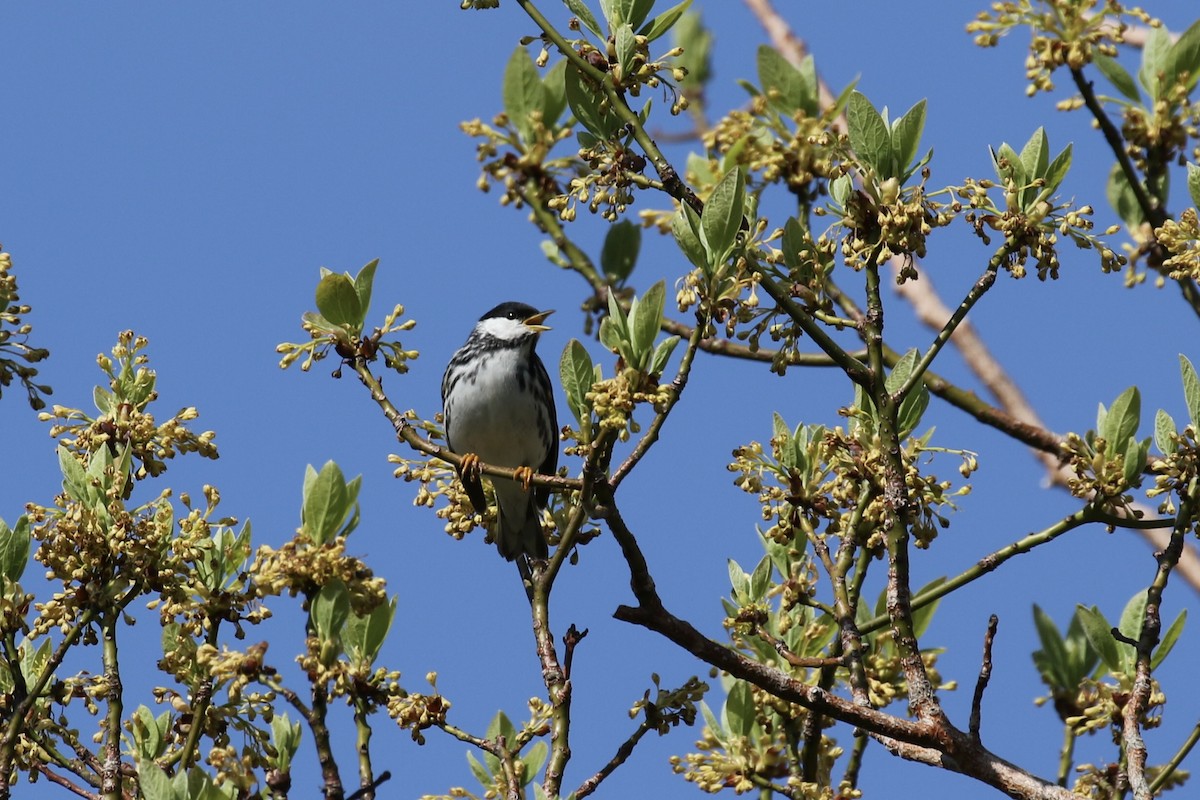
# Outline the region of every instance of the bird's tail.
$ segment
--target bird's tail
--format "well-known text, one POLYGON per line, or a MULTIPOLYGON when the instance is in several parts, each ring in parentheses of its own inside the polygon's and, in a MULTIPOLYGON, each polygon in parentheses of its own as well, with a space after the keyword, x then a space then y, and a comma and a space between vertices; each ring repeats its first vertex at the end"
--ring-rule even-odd
POLYGON ((548 559, 548 546, 542 532, 541 516, 532 494, 515 485, 502 487, 494 483, 497 495, 497 516, 493 536, 500 554, 509 561, 516 561, 528 598, 532 604, 533 599, 531 559, 548 559))

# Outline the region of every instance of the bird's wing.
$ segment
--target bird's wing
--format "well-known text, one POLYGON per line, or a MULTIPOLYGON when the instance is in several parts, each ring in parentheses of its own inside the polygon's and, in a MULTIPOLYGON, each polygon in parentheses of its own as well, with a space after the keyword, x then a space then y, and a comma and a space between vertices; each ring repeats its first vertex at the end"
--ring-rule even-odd
MULTIPOLYGON (((552 433, 550 450, 546 458, 538 468, 538 472, 548 475, 556 474, 559 455, 558 437, 559 429, 557 421, 556 404, 551 390, 548 406, 552 433)), ((536 491, 535 498, 539 508, 545 507, 551 493, 549 487, 541 487, 536 491)), ((539 376, 548 388, 552 387, 549 376, 541 359, 535 356, 535 368, 539 371, 539 376)))

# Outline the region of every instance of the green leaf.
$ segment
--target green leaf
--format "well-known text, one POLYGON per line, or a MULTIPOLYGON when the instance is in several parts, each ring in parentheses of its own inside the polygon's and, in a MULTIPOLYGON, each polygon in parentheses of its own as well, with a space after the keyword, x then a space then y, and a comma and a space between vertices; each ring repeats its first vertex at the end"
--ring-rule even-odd
POLYGON ((707 703, 702 700, 700 703, 701 712, 705 722, 706 727, 722 745, 728 744, 729 740, 728 732, 716 717, 707 703))
POLYGON ((318 310, 325 319, 336 325, 344 325, 354 329, 361 329, 363 321, 363 312, 354 283, 346 275, 331 273, 322 278, 318 284, 316 292, 316 302, 318 310))
POLYGON ((1162 26, 1151 28, 1143 47, 1142 62, 1138 75, 1139 82, 1148 93, 1153 101, 1160 99, 1163 88, 1161 77, 1166 74, 1166 64, 1172 45, 1170 35, 1162 26))
POLYGON ((469 749, 466 754, 470 770, 476 779, 485 789, 489 790, 493 789, 494 780, 490 771, 481 763, 475 757, 469 749))
POLYGON ((343 474, 335 462, 329 460, 318 473, 309 465, 306 470, 302 515, 302 526, 316 545, 323 545, 333 540, 350 510, 350 502, 343 474))
POLYGON ((524 141, 531 142, 534 137, 534 112, 542 113, 546 104, 545 89, 534 63, 525 47, 518 45, 509 58, 504 74, 502 88, 503 105, 506 113, 524 141))
POLYGON ((749 583, 748 577, 744 570, 736 560, 731 558, 727 560, 727 566, 733 597, 738 603, 742 603, 746 602, 746 596, 748 591, 749 583))
POLYGON ((897 170, 903 174, 917 157, 926 117, 926 100, 922 99, 892 124, 890 135, 897 170))
POLYGON ((1165 410, 1160 409, 1156 412, 1155 421, 1154 441, 1160 452, 1166 455, 1175 451, 1178 443, 1173 440, 1177 433, 1177 429, 1173 419, 1165 410))
POLYGON ((1185 401, 1193 428, 1200 430, 1200 379, 1195 368, 1187 357, 1181 354, 1179 358, 1180 362, 1185 401))
POLYGON ((890 132, 881 115, 864 95, 856 91, 850 95, 847 110, 847 126, 851 145, 855 153, 864 164, 874 170, 881 180, 896 176, 894 174, 890 132))
POLYGON ((1200 209, 1200 166, 1194 163, 1189 162, 1187 165, 1187 188, 1194 207, 1200 209))
POLYGON ((786 117, 791 117, 796 111, 806 107, 804 80, 799 70, 794 66, 771 45, 759 45, 757 52, 757 67, 759 82, 764 95, 770 104, 786 117))
POLYGON ((1035 663, 1048 684, 1054 689, 1071 689, 1069 674, 1069 660, 1067 651, 1060 633, 1053 621, 1038 605, 1034 603, 1033 610, 1035 625, 1043 649, 1033 654, 1035 663))
POLYGON ((727 172, 711 193, 701 215, 701 224, 706 245, 714 267, 724 262, 736 244, 737 236, 743 222, 744 208, 744 193, 745 175, 742 167, 738 167, 727 172))
POLYGON ((1127 441, 1135 435, 1140 421, 1140 394, 1136 386, 1131 386, 1115 399, 1108 411, 1103 429, 1098 431, 1104 438, 1120 452, 1124 448, 1127 441))
POLYGON ((750 683, 742 680, 736 680, 730 688, 725 703, 725 709, 730 731, 734 736, 749 737, 753 730, 756 716, 750 683))
POLYGON ((1020 157, 1013 148, 1006 143, 1002 143, 998 151, 993 151, 992 155, 995 169, 1001 183, 1007 185, 1010 181, 1017 190, 1023 189, 1030 181, 1024 170, 1024 165, 1020 157))
POLYGON ((82 466, 70 451, 64 445, 59 445, 56 450, 58 456, 60 469, 64 479, 64 489, 71 498, 81 502, 86 502, 88 498, 87 488, 89 484, 89 480, 82 466))
POLYGON ((769 587, 772 568, 770 557, 764 556, 750 575, 749 586, 749 597, 752 602, 759 602, 763 600, 769 587))
POLYGON ((660 280, 647 290, 636 306, 636 314, 631 306, 629 324, 634 351, 638 363, 630 365, 645 371, 661 326, 665 296, 665 282, 660 280))
POLYGON ((1061 184, 1070 168, 1072 161, 1072 145, 1068 144, 1047 167, 1044 174, 1045 184, 1039 194, 1040 198, 1048 198, 1056 192, 1061 184))
POLYGON ((703 230, 700 217, 685 201, 680 203, 672 220, 672 232, 677 243, 684 254, 695 267, 708 271, 709 267, 706 247, 703 238, 703 230))
POLYGON ((337 640, 347 622, 350 610, 348 589, 340 579, 334 579, 324 586, 312 600, 311 617, 318 635, 323 641, 330 642, 337 640))
POLYGON ((919 354, 916 348, 911 348, 897 362, 885 379, 885 387, 890 394, 899 390, 911 374, 918 360, 919 354))
POLYGON ((1185 85, 1189 92, 1195 87, 1200 79, 1200 20, 1197 20, 1178 38, 1165 55, 1164 62, 1164 69, 1167 85, 1175 83, 1186 72, 1188 76, 1185 85))
POLYGON ((1039 127, 1034 132, 1023 148, 1019 157, 1026 176, 1030 180, 1043 176, 1049 163, 1049 144, 1043 127, 1039 127))
POLYGON ((680 341, 679 335, 672 335, 661 341, 656 347, 647 368, 648 373, 657 377, 662 375, 673 351, 680 341))
POLYGON ((372 293, 374 278, 379 261, 377 257, 365 265, 355 277, 353 282, 361 311, 364 318, 369 309, 372 293))
MULTIPOLYGON (((938 599, 912 611, 913 633, 919 638, 926 632, 940 603, 942 598, 938 599)), ((943 576, 931 581, 919 589, 914 596, 920 596, 935 589, 946 582, 947 578, 943 576)))
POLYGON ((139 761, 137 765, 138 777, 138 786, 145 800, 175 800, 181 796, 176 794, 171 780, 163 769, 151 760, 139 761))
POLYGON ((103 387, 96 385, 93 391, 93 398, 94 404, 98 411, 103 415, 108 415, 112 414, 113 408, 113 397, 112 393, 103 387))
POLYGON ((1120 672, 1122 668, 1122 661, 1116 640, 1111 633, 1112 628, 1098 608, 1079 605, 1076 612, 1083 630, 1089 642, 1099 655, 1105 666, 1112 672, 1120 672))
POLYGON ((599 89, 593 85, 576 68, 568 67, 564 75, 566 99, 574 116, 585 129, 600 139, 608 139, 620 124, 619 119, 611 109, 601 104, 602 96, 599 89))
POLYGON ((1093 50, 1092 57, 1093 62, 1099 70, 1120 93, 1128 99, 1135 103, 1140 103, 1141 99, 1135 80, 1123 66, 1116 60, 1093 50))
POLYGON ((636 39, 633 29, 629 23, 623 23, 615 29, 615 47, 618 61, 623 75, 628 76, 632 71, 634 57, 636 53, 636 39))
POLYGON ((345 622, 342 634, 346 652, 357 664, 368 667, 374 663, 390 629, 393 621, 398 598, 392 597, 390 601, 379 605, 367 615, 351 614, 345 622))
POLYGON ((19 581, 28 563, 29 559, 31 537, 28 518, 23 515, 18 518, 15 528, 11 528, 0 518, 0 574, 7 580, 13 582, 19 581))
POLYGON ((897 411, 898 436, 905 437, 911 434, 919 426, 924 413, 928 407, 930 396, 929 390, 922 384, 916 386, 903 399, 897 411))
POLYGON ((638 34, 646 37, 647 41, 651 42, 661 37, 671 29, 690 6, 693 0, 684 0, 656 17, 639 30, 638 34))
POLYGON ((527 784, 532 781, 545 763, 548 755, 548 746, 544 740, 538 740, 521 759, 524 768, 523 785, 527 784))
POLYGON ((1115 164, 1110 171, 1106 189, 1106 195, 1110 205, 1129 228, 1138 228, 1146 221, 1146 217, 1126 176, 1119 164, 1115 164))
POLYGON ((603 30, 586 4, 581 0, 563 0, 564 4, 573 15, 589 30, 597 36, 604 40, 605 35, 603 30))
POLYGON ((580 428, 580 432, 586 436, 590 430, 591 403, 585 397, 594 384, 594 366, 590 356, 583 344, 576 339, 571 339, 564 349, 560 362, 560 380, 570 409, 580 428))
POLYGON ((639 225, 629 220, 621 220, 611 225, 604 240, 600 258, 601 267, 610 283, 618 284, 625 280, 631 273, 636 263, 640 249, 641 239, 641 229, 639 225))
POLYGON ((1159 645, 1151 656, 1151 669, 1156 670, 1173 648, 1183 630, 1187 616, 1187 609, 1183 608, 1163 635, 1159 645))
POLYGON ((546 72, 543 82, 544 93, 543 120, 548 127, 552 126, 557 127, 560 119, 567 104, 565 93, 565 75, 568 62, 564 59, 555 62, 546 72))

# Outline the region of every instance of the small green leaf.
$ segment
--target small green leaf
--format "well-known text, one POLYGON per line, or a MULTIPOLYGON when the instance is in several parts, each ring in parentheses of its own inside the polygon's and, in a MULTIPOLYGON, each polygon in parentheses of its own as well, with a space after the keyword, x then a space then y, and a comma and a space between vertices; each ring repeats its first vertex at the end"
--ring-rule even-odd
POLYGON ((1162 78, 1166 74, 1168 54, 1172 46, 1171 38, 1168 32, 1162 26, 1151 28, 1143 46, 1142 62, 1138 75, 1139 82, 1148 93, 1152 101, 1158 101, 1164 88, 1162 78))
POLYGON ((1072 145, 1068 144, 1047 167, 1044 174, 1045 184, 1038 196, 1048 198, 1056 192, 1061 184, 1070 168, 1072 161, 1072 145))
POLYGON ((881 180, 899 176, 894 175, 890 130, 881 115, 864 95, 856 91, 850 95, 847 110, 847 120, 850 143, 855 153, 864 164, 874 170, 881 180))
POLYGON ((1177 444, 1174 440, 1177 434, 1177 429, 1173 419, 1165 410, 1159 409, 1156 413, 1154 439, 1156 445, 1161 453, 1166 455, 1175 451, 1177 444))
POLYGON ((346 275, 331 273, 322 278, 318 284, 316 292, 316 302, 318 310, 325 319, 336 325, 343 325, 356 329, 361 329, 363 321, 363 313, 354 284, 346 275))
POLYGON ((652 42, 667 33, 676 23, 683 14, 690 6, 693 0, 684 0, 656 17, 639 30, 638 34, 646 37, 647 42, 652 42))
POLYGON ((672 221, 672 232, 677 243, 684 254, 694 266, 707 271, 709 267, 707 251, 703 238, 703 230, 700 217, 686 202, 680 202, 672 221))
POLYGON ((59 461, 60 470, 64 479, 64 489, 70 497, 81 502, 86 502, 88 495, 87 488, 89 484, 89 480, 82 466, 70 451, 64 445, 59 445, 56 449, 59 461))
MULTIPOLYGON (((1123 611, 1117 626, 1118 630, 1125 636, 1136 641, 1140 636, 1144 627, 1146 606, 1148 598, 1145 591, 1139 591, 1128 601, 1123 611)), ((1137 655, 1136 648, 1124 642, 1117 642, 1122 660, 1122 672, 1127 675, 1132 676, 1135 672, 1137 655)))
POLYGON ((1181 354, 1179 355, 1185 400, 1192 426, 1200 432, 1200 379, 1195 368, 1187 357, 1181 354))
POLYGON ((534 138, 534 112, 542 113, 546 104, 545 89, 533 61, 525 47, 519 45, 509 58, 503 77, 502 92, 503 106, 510 121, 517 129, 524 141, 531 142, 534 138))
POLYGON ((1200 209, 1200 166, 1194 163, 1189 162, 1187 165, 1187 188, 1194 207, 1200 209))
POLYGON ((647 368, 647 372, 652 375, 657 377, 662 375, 673 351, 680 341, 679 335, 672 335, 661 341, 656 347, 647 368))
POLYGON ((353 281, 360 308, 364 318, 369 309, 372 294, 373 282, 379 262, 378 258, 367 263, 355 277, 353 281))
POLYGON ((563 112, 567 105, 565 93, 565 75, 568 62, 564 59, 555 62, 546 72, 543 82, 544 93, 543 120, 548 127, 557 127, 563 112))
POLYGON ((705 722, 705 726, 722 745, 728 744, 729 740, 728 732, 716 717, 706 702, 702 701, 700 703, 701 712, 705 722))
POLYGON ((1069 683, 1069 661, 1067 651, 1060 633, 1053 621, 1038 605, 1034 604, 1033 611, 1035 625, 1043 650, 1034 653, 1033 657, 1039 671, 1053 689, 1069 689, 1073 688, 1069 683))
POLYGON ((113 397, 112 393, 103 387, 98 385, 94 387, 93 394, 94 405, 102 415, 108 415, 112 413, 113 409, 113 397))
POLYGON ((0 574, 5 579, 12 582, 19 581, 29 561, 31 537, 28 518, 23 515, 18 518, 15 528, 11 528, 0 518, 0 574))
POLYGON ((1093 50, 1092 55, 1092 60, 1099 70, 1120 93, 1128 99, 1135 103, 1140 103, 1141 99, 1135 80, 1123 66, 1116 60, 1093 50))
POLYGON ((494 785, 492 774, 485 766, 477 760, 469 749, 466 754, 470 770, 478 782, 487 790, 492 790, 494 785))
POLYGON ((661 327, 665 297, 665 283, 661 279, 648 289, 638 303, 636 317, 632 313, 629 322, 632 340, 638 363, 633 365, 640 370, 646 369, 661 327))
POLYGON ((749 597, 752 602, 759 602, 763 600, 769 587, 772 568, 771 559, 765 555, 750 575, 749 588, 749 597))
POLYGON ((1024 165, 1020 157, 1012 147, 1006 143, 1002 143, 998 151, 993 151, 992 156, 996 172, 1001 182, 1006 185, 1011 182, 1017 190, 1023 189, 1029 181, 1024 169, 1024 165))
POLYGON ((897 411, 898 436, 905 437, 911 434, 919 426, 924 413, 928 407, 930 396, 929 390, 923 385, 919 384, 904 397, 897 411))
POLYGON ((917 362, 919 354, 916 348, 911 348, 897 362, 885 379, 885 387, 890 394, 899 390, 911 374, 917 362))
POLYGON ((1175 41, 1166 54, 1164 61, 1164 72, 1168 85, 1175 84, 1184 73, 1188 73, 1185 85, 1189 92, 1195 87, 1200 79, 1200 20, 1197 20, 1175 41))
POLYGON ((1115 164, 1110 171, 1106 189, 1106 195, 1110 205, 1129 228, 1139 228, 1146 220, 1144 212, 1138 201, 1135 193, 1119 164, 1115 164))
POLYGON ((760 86, 769 103, 786 117, 790 117, 805 105, 805 89, 800 71, 772 46, 763 44, 759 46, 757 53, 757 68, 760 86))
POLYGON ((318 473, 309 465, 306 471, 302 512, 302 526, 316 545, 323 545, 332 541, 350 511, 350 502, 343 474, 335 462, 329 460, 318 473))
POLYGON ((574 116, 585 129, 600 139, 608 139, 620 124, 619 119, 612 110, 601 102, 600 90, 592 84, 576 68, 568 67, 564 75, 566 99, 574 116))
POLYGON ((1076 612, 1083 630, 1089 642, 1099 655, 1105 666, 1112 672, 1120 672, 1123 666, 1117 642, 1111 633, 1112 628, 1098 608, 1079 605, 1076 612))
POLYGON ((164 770, 151 760, 138 761, 137 767, 138 773, 138 786, 145 800, 176 800, 181 796, 176 794, 174 786, 164 770))
POLYGON ((742 226, 744 213, 744 192, 745 176, 742 166, 728 171, 711 193, 701 215, 701 223, 706 244, 714 266, 723 263, 736 245, 737 235, 742 226))
POLYGON ((1103 430, 1098 431, 1104 438, 1120 452, 1124 448, 1127 441, 1135 435, 1139 426, 1140 418, 1140 394, 1136 386, 1131 386, 1115 399, 1108 411, 1103 430))
POLYGON ((573 15, 589 30, 602 39, 605 37, 603 30, 586 4, 583 0, 563 0, 564 4, 573 15))
MULTIPOLYGON (((912 611, 913 627, 914 634, 919 638, 926 632, 941 601, 941 597, 912 611)), ((920 588, 914 596, 920 596, 930 592, 946 582, 947 578, 943 576, 934 579, 920 588)))
POLYGON ((756 716, 751 687, 748 682, 741 680, 736 680, 731 687, 726 698, 725 709, 730 731, 734 736, 749 737, 753 730, 756 716))
POLYGON ((319 637, 324 641, 333 641, 339 638, 348 619, 350 610, 348 589, 341 580, 335 579, 324 586, 312 600, 311 617, 319 637))
POLYGON ((636 263, 640 249, 641 239, 641 227, 630 220, 621 220, 611 225, 606 235, 601 252, 600 263, 605 275, 611 283, 618 284, 628 278, 636 263))
POLYGON ((521 761, 524 768, 524 775, 523 786, 532 781, 545 763, 548 755, 548 746, 544 740, 540 740, 533 745, 526 754, 521 757, 521 761))
POLYGON ((916 158, 919 151, 921 138, 926 118, 926 100, 922 99, 911 108, 901 117, 894 122, 890 133, 892 144, 892 149, 895 155, 897 170, 904 173, 916 158))
POLYGON ((1156 670, 1173 648, 1183 630, 1187 616, 1187 609, 1183 608, 1163 635, 1159 645, 1151 656, 1151 669, 1156 670))
POLYGON ((731 558, 726 560, 733 597, 739 604, 747 602, 747 597, 749 586, 749 579, 747 574, 737 561, 731 558))
POLYGON ((1043 127, 1039 127, 1034 132, 1023 148, 1019 157, 1027 179, 1031 180, 1044 176, 1049 162, 1049 144, 1043 127))
POLYGON ((615 28, 615 46, 618 62, 624 75, 629 75, 633 67, 633 60, 636 53, 636 39, 633 29, 629 23, 624 23, 615 28))
POLYGON ((591 403, 585 397, 593 386, 594 366, 590 356, 583 344, 576 339, 571 339, 564 349, 560 362, 560 380, 570 409, 580 427, 581 434, 587 435, 590 430, 591 403))

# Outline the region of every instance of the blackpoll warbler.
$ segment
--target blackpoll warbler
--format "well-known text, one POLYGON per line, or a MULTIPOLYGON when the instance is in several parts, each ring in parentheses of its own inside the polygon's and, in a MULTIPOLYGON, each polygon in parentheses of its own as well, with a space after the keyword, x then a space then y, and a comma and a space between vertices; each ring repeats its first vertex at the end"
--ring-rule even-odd
POLYGON ((479 462, 518 469, 517 480, 492 478, 497 505, 496 525, 492 535, 502 556, 517 562, 524 579, 530 579, 528 558, 545 559, 549 552, 541 527, 541 512, 550 494, 545 487, 530 491, 532 473, 554 474, 558 462, 557 421, 550 377, 534 349, 540 333, 550 329, 542 323, 553 311, 541 311, 520 302, 505 302, 482 316, 465 343, 451 358, 442 381, 443 410, 447 444, 452 451, 464 457, 458 472, 472 505, 481 513, 488 507, 477 470, 479 462))

